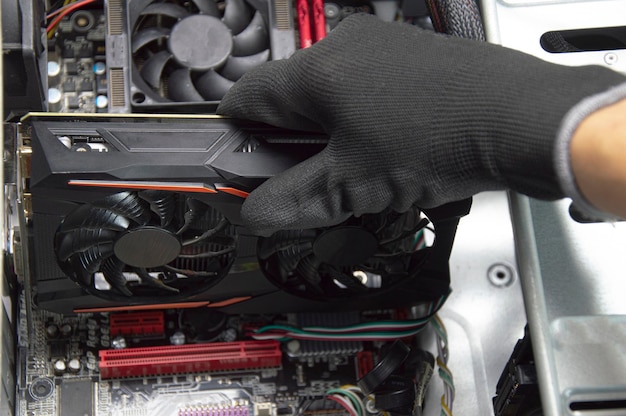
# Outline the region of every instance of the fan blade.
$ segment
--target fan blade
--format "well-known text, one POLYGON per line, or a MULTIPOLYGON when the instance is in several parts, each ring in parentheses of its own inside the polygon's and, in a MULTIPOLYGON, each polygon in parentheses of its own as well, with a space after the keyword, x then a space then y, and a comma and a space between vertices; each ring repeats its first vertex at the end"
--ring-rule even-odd
POLYGON ((319 272, 319 268, 321 264, 317 258, 311 254, 302 258, 299 262, 296 269, 296 275, 300 277, 300 281, 305 287, 305 291, 319 295, 324 295, 324 292, 321 286, 322 280, 319 272))
POLYGON ((184 232, 208 210, 208 206, 201 202, 195 199, 191 198, 187 198, 186 203, 187 209, 184 215, 184 223, 182 227, 178 230, 176 234, 180 235, 184 232))
POLYGON ((58 259, 63 262, 75 254, 86 250, 90 247, 106 243, 113 243, 116 236, 117 232, 105 229, 90 229, 84 228, 82 229, 76 229, 63 233, 59 232, 56 237, 55 245, 58 259))
POLYGON ((129 228, 130 224, 129 219, 108 209, 96 207, 87 204, 81 206, 67 216, 60 225, 59 232, 67 232, 76 229, 81 229, 85 228, 92 229, 106 229, 116 231, 123 231, 129 228))
POLYGON ((220 13, 214 0, 192 0, 193 2, 202 14, 210 15, 215 17, 219 17, 220 13))
POLYGON ((216 272, 199 272, 194 270, 177 268, 173 266, 168 265, 161 266, 171 273, 183 274, 189 277, 214 277, 219 274, 216 272))
POLYGON ((184 247, 195 244, 210 238, 219 232, 223 230, 228 226, 228 222, 226 218, 222 218, 214 227, 206 231, 202 234, 200 236, 196 236, 192 239, 183 241, 182 245, 184 247))
POLYGON ((101 244, 99 245, 90 247, 86 250, 78 253, 70 258, 70 263, 73 269, 76 270, 76 268, 80 269, 92 274, 98 271, 103 260, 113 255, 113 244, 101 244))
POLYGON ((277 256, 280 268, 284 275, 289 275, 296 270, 302 259, 312 254, 313 252, 312 243, 300 243, 298 244, 293 244, 287 248, 277 252, 277 256))
POLYGON ((262 260, 266 260, 272 255, 286 251, 300 244, 305 244, 312 249, 313 242, 317 236, 317 232, 313 229, 307 229, 305 230, 280 231, 269 237, 261 239, 258 248, 257 255, 262 260))
POLYGON ((168 61, 173 57, 168 51, 160 51, 149 58, 145 63, 140 72, 141 77, 153 88, 158 89, 160 86, 162 75, 163 70, 168 61))
POLYGON ((143 284, 159 289, 175 293, 180 293, 179 289, 169 286, 165 284, 160 280, 150 275, 145 269, 138 268, 134 270, 140 278, 143 284))
POLYGON ((94 203, 93 205, 98 207, 105 208, 113 212, 121 215, 132 220, 140 225, 146 225, 151 219, 147 204, 134 193, 128 192, 121 192, 107 197, 102 201, 94 203))
POLYGON ((264 19, 260 12, 257 11, 249 25, 240 33, 233 37, 234 46, 233 47, 233 56, 246 56, 255 54, 269 48, 269 43, 268 34, 264 19))
POLYGON ((122 294, 129 297, 134 295, 126 285, 127 281, 123 274, 125 264, 118 259, 114 257, 110 257, 103 263, 102 268, 102 272, 106 281, 116 290, 122 294))
POLYGON ((172 193, 159 191, 153 191, 149 190, 139 192, 139 197, 148 202, 151 210, 159 216, 161 227, 167 227, 171 222, 174 217, 176 206, 176 199, 172 193))
POLYGON ((143 15, 160 15, 170 17, 179 20, 190 15, 190 13, 184 8, 176 4, 170 3, 152 3, 143 9, 140 14, 143 15))
POLYGON ((190 71, 186 69, 179 69, 171 73, 169 79, 168 92, 169 98, 175 101, 184 102, 190 101, 193 102, 203 102, 204 98, 200 95, 194 86, 191 77, 190 71))
POLYGON ((318 270, 321 264, 321 263, 313 254, 309 254, 300 260, 296 269, 297 273, 307 282, 317 287, 321 280, 321 277, 318 270))
POLYGON ((243 74, 256 67, 268 61, 270 52, 268 49, 257 54, 241 57, 229 57, 225 65, 220 72, 224 77, 236 82, 243 74))
POLYGON ((234 82, 220 75, 216 72, 212 70, 209 70, 202 75, 196 82, 196 86, 198 90, 207 101, 220 101, 232 86, 234 82))
POLYGON ((169 29, 158 27, 153 27, 142 30, 133 36, 131 49, 133 54, 134 54, 142 48, 148 44, 152 42, 160 39, 169 37, 170 33, 169 29))
POLYGON ((233 35, 236 35, 246 28, 252 17, 253 11, 251 7, 243 0, 226 0, 226 5, 222 21, 230 28, 233 35))

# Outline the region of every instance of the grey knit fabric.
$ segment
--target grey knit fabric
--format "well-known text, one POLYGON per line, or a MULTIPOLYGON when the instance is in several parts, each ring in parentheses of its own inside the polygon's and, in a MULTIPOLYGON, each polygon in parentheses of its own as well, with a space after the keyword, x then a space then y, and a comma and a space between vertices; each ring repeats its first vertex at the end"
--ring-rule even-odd
POLYGON ((379 212, 388 207, 402 212, 414 204, 426 208, 465 198, 484 190, 511 189, 537 198, 556 199, 565 196, 555 173, 554 141, 564 115, 581 100, 623 82, 625 77, 602 67, 568 67, 551 64, 516 51, 485 43, 437 34, 399 23, 384 23, 371 16, 359 15, 347 19, 325 39, 312 47, 298 52, 288 60, 271 62, 245 75, 223 99, 218 112, 240 118, 251 119, 289 128, 325 131, 332 139, 324 151, 287 172, 269 180, 250 195, 243 207, 242 216, 252 230, 266 234, 277 229, 319 227, 338 223, 350 215, 379 212))

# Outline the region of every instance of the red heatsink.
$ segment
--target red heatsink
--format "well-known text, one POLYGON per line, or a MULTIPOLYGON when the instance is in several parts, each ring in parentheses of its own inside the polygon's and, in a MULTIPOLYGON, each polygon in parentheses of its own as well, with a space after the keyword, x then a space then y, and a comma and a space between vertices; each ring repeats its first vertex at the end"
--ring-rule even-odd
POLYGON ((243 370, 280 367, 282 355, 278 341, 270 340, 266 341, 247 341, 155 347, 122 349, 118 350, 99 350, 100 361, 99 365, 101 378, 105 379, 114 378, 135 377, 204 372, 243 370))
POLYGON ((112 336, 123 335, 145 336, 150 335, 162 335, 164 332, 164 316, 163 311, 147 311, 143 312, 138 312, 110 314, 110 332, 112 336))

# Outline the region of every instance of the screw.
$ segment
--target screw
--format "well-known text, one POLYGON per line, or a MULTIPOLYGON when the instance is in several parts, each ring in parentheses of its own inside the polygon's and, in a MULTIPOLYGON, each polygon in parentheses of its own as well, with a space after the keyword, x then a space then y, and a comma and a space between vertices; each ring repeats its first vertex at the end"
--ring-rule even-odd
POLYGON ((120 336, 116 336, 111 342, 111 346, 115 349, 123 349, 127 347, 127 343, 124 337, 120 336))
POLYGON ((604 56, 604 60, 607 65, 612 65, 617 63, 618 59, 618 58, 617 54, 610 52, 612 53, 608 53, 604 56))
POLYGON ((176 331, 175 333, 170 336, 170 343, 173 345, 181 345, 185 344, 186 340, 186 337, 184 333, 180 331, 176 331))
POLYGON ((332 3, 328 4, 326 4, 324 8, 325 16, 326 18, 331 19, 331 20, 335 18, 339 15, 340 11, 338 6, 332 3))
POLYGON ((487 272, 487 276, 489 280, 494 286, 502 288, 509 286, 513 283, 514 279, 514 273, 513 269, 509 266, 505 264, 501 263, 496 263, 489 268, 487 272))

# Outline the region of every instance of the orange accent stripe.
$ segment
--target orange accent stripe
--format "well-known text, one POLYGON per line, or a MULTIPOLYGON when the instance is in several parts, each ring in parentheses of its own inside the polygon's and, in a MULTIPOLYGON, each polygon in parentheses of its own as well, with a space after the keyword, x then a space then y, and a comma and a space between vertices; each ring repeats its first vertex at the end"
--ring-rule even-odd
POLYGON ((243 191, 235 188, 229 187, 216 186, 216 190, 223 192, 239 197, 243 198, 247 198, 249 196, 249 192, 243 191))
POLYGON ((251 296, 245 296, 241 297, 236 297, 219 302, 212 303, 207 306, 210 308, 223 307, 238 303, 244 301, 248 300, 252 298, 251 296))
POLYGON ((75 186, 98 187, 112 188, 133 189, 158 190, 182 192, 207 193, 217 193, 217 191, 203 184, 178 184, 156 183, 126 182, 113 182, 78 180, 70 180, 67 184, 75 186))
POLYGON ((80 308, 74 309, 74 313, 84 313, 107 312, 128 311, 151 310, 176 309, 188 309, 208 306, 210 302, 206 301, 201 301, 197 302, 188 302, 164 304, 138 305, 92 308, 80 308))

